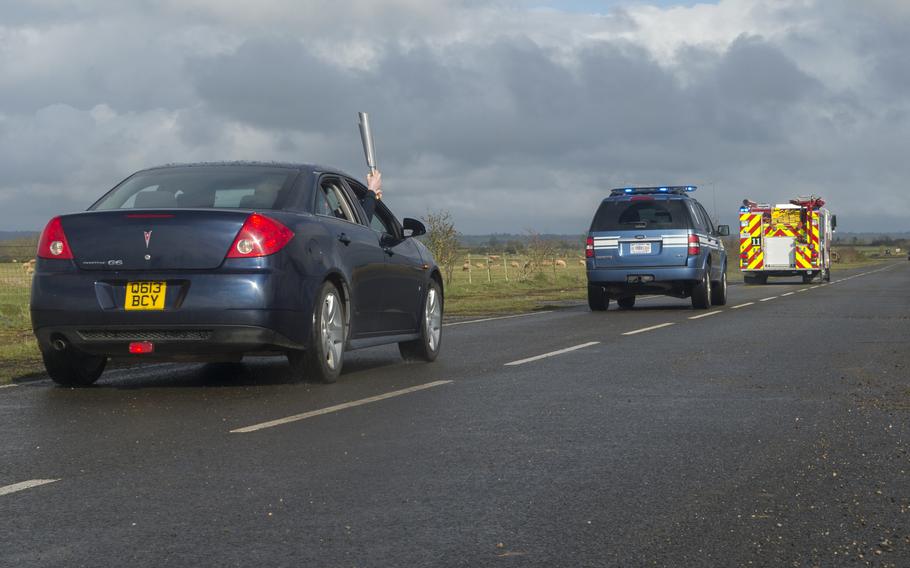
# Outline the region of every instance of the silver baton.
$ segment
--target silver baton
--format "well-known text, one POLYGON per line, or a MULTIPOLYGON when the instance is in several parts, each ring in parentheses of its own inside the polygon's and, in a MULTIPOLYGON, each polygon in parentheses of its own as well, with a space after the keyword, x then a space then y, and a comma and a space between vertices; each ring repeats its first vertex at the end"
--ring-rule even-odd
POLYGON ((363 145, 366 162, 371 173, 375 172, 377 168, 374 145, 372 133, 370 126, 368 113, 364 112, 359 112, 359 127, 363 145))

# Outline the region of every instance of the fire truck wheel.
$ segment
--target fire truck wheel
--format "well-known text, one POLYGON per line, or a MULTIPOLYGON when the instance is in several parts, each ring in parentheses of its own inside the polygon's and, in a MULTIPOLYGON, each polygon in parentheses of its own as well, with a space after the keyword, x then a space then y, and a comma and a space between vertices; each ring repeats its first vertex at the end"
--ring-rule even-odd
POLYGON ((697 309, 709 309, 711 304, 712 291, 711 282, 709 274, 710 270, 706 269, 702 280, 693 286, 691 294, 691 299, 693 307, 697 309))
POLYGON ((594 285, 588 285, 588 304, 591 311, 607 311, 609 304, 609 298, 607 297, 603 287, 594 285))
POLYGON ((831 274, 830 269, 825 269, 824 274, 824 281, 829 282, 831 281, 831 274))
POLYGON ((815 274, 810 272, 811 273, 804 273, 802 276, 802 282, 805 284, 811 283, 815 277, 815 274))
POLYGON ((635 296, 628 296, 626 297, 618 298, 617 301, 618 306, 622 309, 630 309, 634 306, 635 302, 635 296))
POLYGON ((714 282, 712 284, 711 299, 711 304, 717 306, 722 306, 727 304, 727 286, 726 267, 724 267, 720 281, 714 282))

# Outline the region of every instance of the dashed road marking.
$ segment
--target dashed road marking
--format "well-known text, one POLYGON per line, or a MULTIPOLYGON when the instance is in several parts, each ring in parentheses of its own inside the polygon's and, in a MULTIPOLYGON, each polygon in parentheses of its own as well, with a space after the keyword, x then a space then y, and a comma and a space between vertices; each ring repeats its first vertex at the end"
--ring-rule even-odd
POLYGON ((810 287, 810 290, 812 290, 816 289, 820 287, 821 286, 818 285, 810 287))
POLYGON ((588 347, 599 344, 599 341, 593 341, 563 349, 511 362, 505 364, 505 366, 516 366, 544 359, 567 353, 588 347))
POLYGON ((506 316, 492 317, 473 320, 452 322, 443 324, 443 327, 446 327, 479 323, 493 321, 510 319, 533 316, 546 314, 548 313, 552 313, 552 309, 547 311, 534 312, 532 313, 518 314, 506 316))
POLYGON ((753 305, 754 305, 754 302, 748 302, 746 303, 731 307, 731 309, 738 309, 753 305))
POLYGON ((788 292, 790 293, 785 293, 780 296, 782 297, 787 297, 795 294, 795 292, 788 292))
POLYGON ((694 316, 688 318, 688 319, 693 320, 695 320, 711 316, 718 314, 722 312, 722 310, 715 310, 717 311, 713 311, 694 316))
POLYGON ((35 479, 0 487, 0 496, 2 496, 18 492, 32 488, 60 481, 59 479, 35 479))
POLYGON ((668 322, 664 323, 637 330, 626 332, 621 335, 625 336, 629 336, 655 330, 674 325, 674 322, 668 322))
POLYGON ((0 389, 11 388, 18 386, 17 384, 9 384, 5 385, 0 385, 0 389))
POLYGON ((770 297, 759 300, 761 302, 765 302, 773 300, 778 298, 778 296, 774 296, 770 297))
POLYGON ((807 292, 810 289, 806 288, 804 288, 797 291, 799 293, 807 292))
POLYGON ((248 433, 278 426, 347 409, 427 389, 452 383, 454 381, 448 380, 441 380, 362 399, 308 412, 290 416, 245 427, 232 430, 229 433, 248 433))

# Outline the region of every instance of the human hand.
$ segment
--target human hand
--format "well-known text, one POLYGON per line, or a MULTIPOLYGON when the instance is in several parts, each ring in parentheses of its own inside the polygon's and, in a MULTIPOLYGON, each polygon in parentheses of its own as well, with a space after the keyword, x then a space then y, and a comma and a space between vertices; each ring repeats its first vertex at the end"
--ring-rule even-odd
POLYGON ((377 199, 381 199, 382 195, 382 190, 381 173, 378 169, 370 172, 367 176, 367 182, 368 190, 373 192, 377 199))

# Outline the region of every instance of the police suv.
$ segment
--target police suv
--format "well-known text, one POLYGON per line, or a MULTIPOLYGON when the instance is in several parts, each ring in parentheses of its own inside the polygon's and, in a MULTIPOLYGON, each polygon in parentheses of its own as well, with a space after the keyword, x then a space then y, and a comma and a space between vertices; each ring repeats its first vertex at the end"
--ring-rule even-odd
POLYGON ((727 300, 726 253, 719 237, 728 236, 730 232, 728 225, 715 226, 700 203, 690 196, 696 186, 666 186, 662 187, 638 187, 613 189, 609 197, 603 200, 594 217, 586 241, 586 261, 589 306, 594 312, 607 310, 610 299, 615 299, 620 308, 628 309, 634 306, 636 294, 660 294, 682 298, 690 297, 694 308, 706 309, 713 305, 725 305, 727 300))

